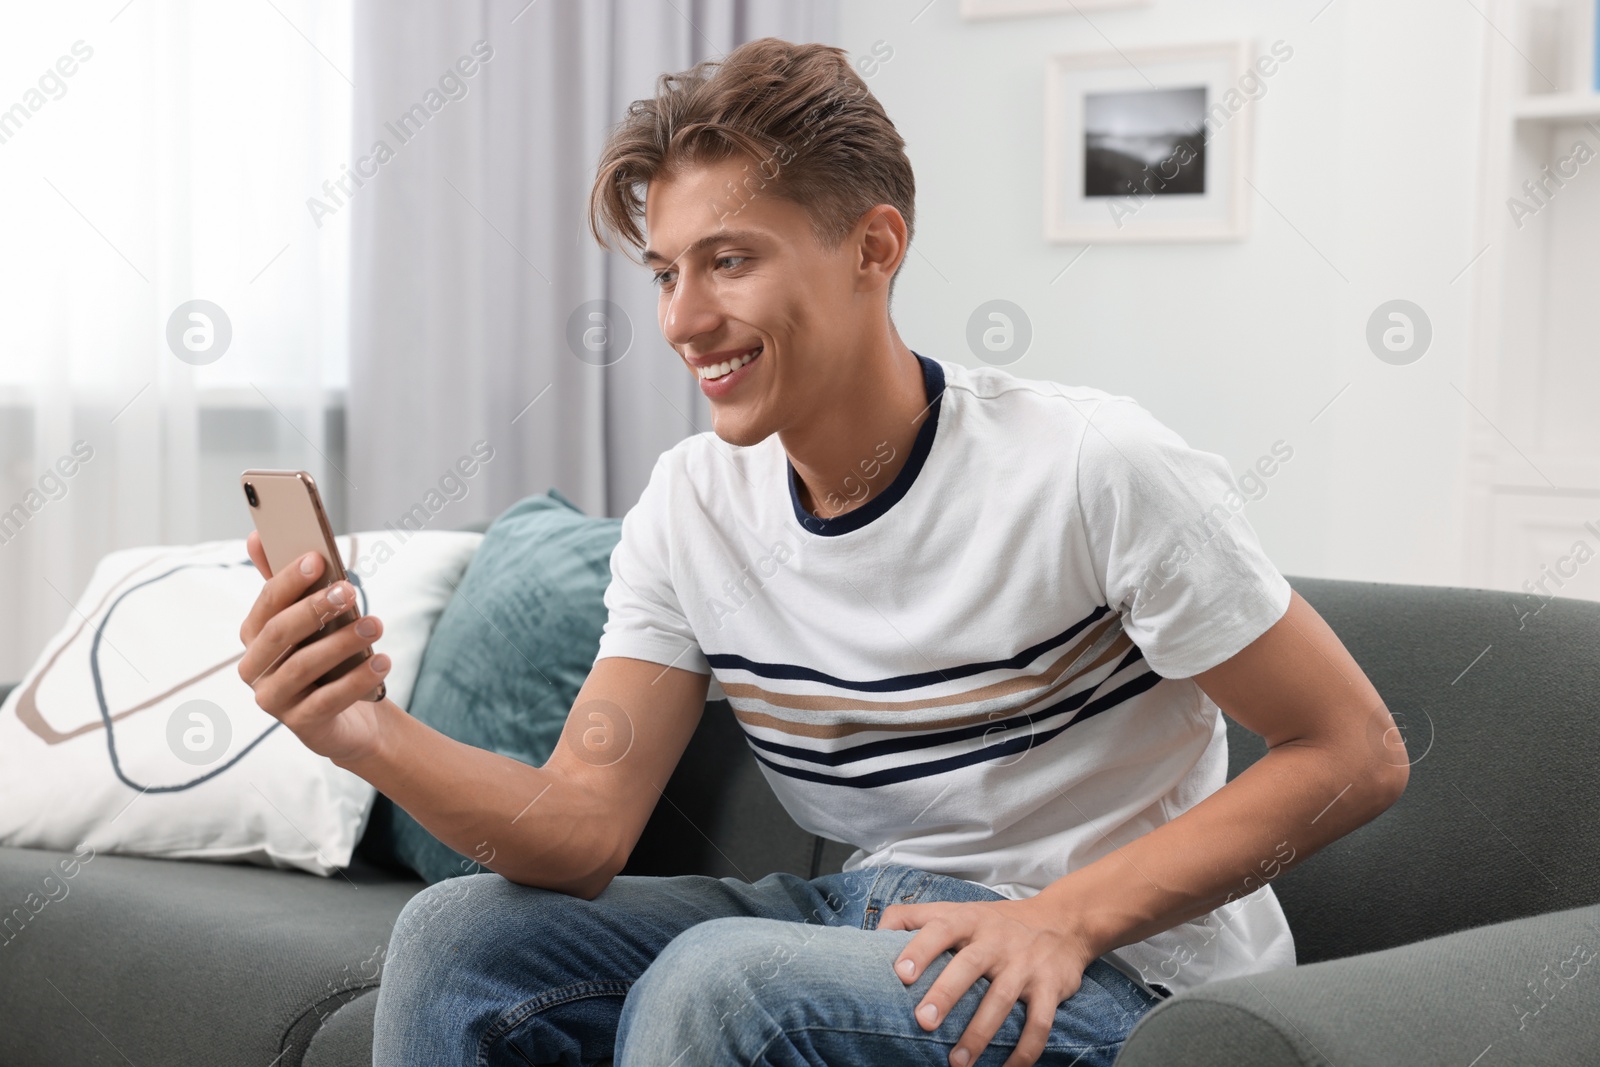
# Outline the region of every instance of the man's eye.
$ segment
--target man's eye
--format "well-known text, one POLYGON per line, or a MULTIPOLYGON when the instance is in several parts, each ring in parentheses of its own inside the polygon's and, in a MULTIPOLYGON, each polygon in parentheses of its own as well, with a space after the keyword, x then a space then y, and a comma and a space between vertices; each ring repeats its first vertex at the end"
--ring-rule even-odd
MULTIPOLYGON (((674 273, 671 269, 652 273, 652 284, 659 288, 670 288, 669 282, 670 276, 674 273)), ((749 258, 741 256, 724 256, 717 259, 713 262, 719 266, 724 263, 730 263, 741 264, 749 258)))

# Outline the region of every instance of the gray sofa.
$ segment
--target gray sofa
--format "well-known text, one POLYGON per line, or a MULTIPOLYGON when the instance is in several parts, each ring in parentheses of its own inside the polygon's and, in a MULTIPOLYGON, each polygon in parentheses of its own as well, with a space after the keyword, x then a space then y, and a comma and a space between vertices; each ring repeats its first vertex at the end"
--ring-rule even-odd
MULTIPOLYGON (((1264 975, 1210 983, 1165 1001, 1137 1024, 1118 1065, 1425 1065, 1582 1064, 1600 1060, 1600 765, 1600 604, 1558 598, 1524 621, 1510 593, 1293 578, 1291 582, 1341 636, 1405 729, 1414 764, 1406 795, 1384 814, 1274 882, 1296 935, 1301 966, 1264 975)), ((242 866, 99 855, 74 878, 70 895, 30 916, 15 910, 61 856, 43 851, 0 848, 0 918, 11 922, 0 945, 0 1067, 95 1064, 356 1067, 370 1063, 371 1020, 392 919, 423 882, 359 854, 349 869, 331 878, 242 866)), ((775 869, 807 874, 836 871, 851 848, 803 833, 777 805, 726 706, 711 704, 626 870, 634 874, 700 873, 753 880, 775 869)), ((1262 741, 1229 721, 1232 776, 1263 755, 1262 741)))

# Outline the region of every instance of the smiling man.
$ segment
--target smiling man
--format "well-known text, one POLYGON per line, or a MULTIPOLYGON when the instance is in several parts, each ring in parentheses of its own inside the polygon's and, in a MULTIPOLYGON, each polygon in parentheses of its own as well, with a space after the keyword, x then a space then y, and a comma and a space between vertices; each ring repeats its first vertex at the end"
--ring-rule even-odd
MULTIPOLYGON (((718 678, 773 789, 802 827, 858 846, 839 876, 815 881, 848 899, 771 982, 734 981, 787 942, 781 927, 807 915, 749 918, 735 906, 678 934, 633 986, 619 1020, 622 1063, 658 1063, 698 1046, 700 1062, 971 1063, 992 1046, 1014 1067, 1036 1062, 1110 1063, 1136 1018, 1162 997, 1200 982, 1294 964, 1292 935, 1266 880, 1386 808, 1404 787, 1404 763, 1371 743, 1390 723, 1376 693, 1335 637, 1266 559, 1249 527, 1222 503, 1237 491, 1220 457, 1192 450, 1130 399, 930 358, 907 348, 888 314, 889 300, 912 235, 914 182, 900 136, 838 50, 764 40, 662 85, 655 100, 636 103, 603 154, 591 206, 596 237, 619 233, 654 270, 662 332, 710 398, 713 428, 662 456, 616 550, 598 667, 619 656, 718 678), (1270 741, 1272 753, 1225 790, 1226 740, 1218 706, 1270 741), (729 616, 717 597, 758 559, 758 588, 729 616)), ((808 889, 778 879, 763 895, 808 900, 808 889)))
POLYGON ((553 756, 539 769, 449 740, 387 702, 363 704, 364 671, 308 692, 307 685, 364 640, 349 626, 273 664, 317 628, 327 593, 296 602, 319 568, 271 577, 242 634, 259 701, 313 748, 371 781, 448 844, 492 869, 420 892, 397 920, 377 1004, 376 1064, 617 1062, 622 1067, 674 1064, 1110 1065, 1137 1019, 1166 997, 1206 982, 1294 965, 1294 941, 1269 881, 1391 805, 1406 785, 1406 758, 1380 697, 1333 633, 1269 562, 1245 519, 1226 505, 1237 489, 1221 457, 1194 449, 1128 397, 965 365, 906 347, 888 309, 912 237, 914 182, 901 137, 840 49, 764 39, 662 82, 610 133, 592 193, 591 226, 640 250, 659 288, 659 328, 709 400, 715 427, 662 454, 615 548, 600 651, 553 756), (697 724, 715 676, 773 790, 801 827, 856 846, 841 871, 813 879, 620 876, 697 724), (1228 783, 1224 712, 1268 741, 1268 755, 1228 783), (594 758, 584 732, 599 721, 632 733, 623 758, 594 758))

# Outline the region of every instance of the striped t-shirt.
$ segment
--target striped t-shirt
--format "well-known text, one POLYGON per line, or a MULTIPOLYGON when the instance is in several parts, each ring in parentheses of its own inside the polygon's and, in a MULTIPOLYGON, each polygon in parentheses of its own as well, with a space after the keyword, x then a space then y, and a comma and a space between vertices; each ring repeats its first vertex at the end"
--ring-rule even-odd
MULTIPOLYGON (((1250 529, 1233 479, 1222 457, 1193 449, 1129 397, 918 357, 931 406, 900 472, 865 504, 826 520, 804 511, 778 435, 746 447, 730 446, 709 432, 688 438, 661 456, 612 556, 600 656, 626 656, 714 675, 775 794, 801 828, 855 846, 843 869, 899 863, 979 883, 1008 898, 1023 898, 1182 813, 1226 783, 1226 721, 1191 677, 1231 657, 1285 614, 1291 592, 1250 529)), ((1270 884, 1248 896, 1112 953, 1109 961, 1161 992, 1294 964, 1293 937, 1270 884)), ((859 496, 893 452, 884 442, 836 496, 859 496)))

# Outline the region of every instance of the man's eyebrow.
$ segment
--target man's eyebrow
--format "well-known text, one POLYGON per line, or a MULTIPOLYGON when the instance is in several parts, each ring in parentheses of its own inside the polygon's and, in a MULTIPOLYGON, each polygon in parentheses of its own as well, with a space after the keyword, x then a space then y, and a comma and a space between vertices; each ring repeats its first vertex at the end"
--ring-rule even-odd
MULTIPOLYGON (((767 238, 767 234, 754 230, 722 230, 702 237, 691 244, 679 257, 687 256, 711 245, 722 243, 753 244, 761 243, 767 238)), ((670 262, 667 256, 657 251, 648 249, 643 254, 644 261, 648 263, 665 263, 670 262)))

